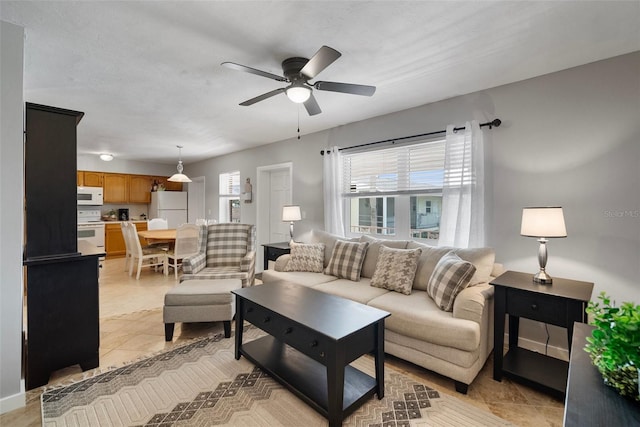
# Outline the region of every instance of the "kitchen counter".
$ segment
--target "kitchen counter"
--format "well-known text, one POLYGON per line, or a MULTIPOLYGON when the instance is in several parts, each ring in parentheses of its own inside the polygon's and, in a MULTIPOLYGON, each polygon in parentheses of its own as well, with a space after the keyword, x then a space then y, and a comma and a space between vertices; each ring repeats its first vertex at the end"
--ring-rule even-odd
POLYGON ((132 220, 128 221, 114 220, 104 220, 105 223, 110 223, 119 224, 123 222, 143 223, 145 223, 149 221, 147 220, 132 220))

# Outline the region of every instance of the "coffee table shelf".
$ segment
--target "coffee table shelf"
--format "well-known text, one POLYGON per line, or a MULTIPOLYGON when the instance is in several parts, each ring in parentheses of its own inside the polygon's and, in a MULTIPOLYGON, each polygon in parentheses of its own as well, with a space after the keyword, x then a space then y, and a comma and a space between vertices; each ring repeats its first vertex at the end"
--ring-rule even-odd
MULTIPOLYGON (((265 336, 242 345, 241 354, 264 370, 304 401, 324 416, 328 417, 327 371, 325 366, 283 343, 271 336, 265 336)), ((363 401, 374 395, 376 391, 376 379, 347 364, 345 371, 343 409, 345 417, 359 407, 363 401)))

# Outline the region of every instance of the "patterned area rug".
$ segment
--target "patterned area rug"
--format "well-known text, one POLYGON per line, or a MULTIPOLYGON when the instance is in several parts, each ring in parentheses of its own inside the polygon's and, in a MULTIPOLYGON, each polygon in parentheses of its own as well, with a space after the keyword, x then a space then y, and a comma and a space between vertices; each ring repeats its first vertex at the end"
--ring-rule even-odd
MULTIPOLYGON (((43 426, 266 426, 327 426, 327 420, 250 362, 243 357, 238 362, 234 358, 234 338, 226 339, 218 334, 67 386, 48 390, 41 395, 43 426)), ((385 397, 381 400, 373 397, 344 421, 344 426, 398 427, 411 426, 507 426, 511 424, 489 413, 476 408, 453 397, 445 395, 387 367, 385 371, 385 397)), ((352 364, 372 376, 374 370, 372 358, 362 357, 352 364)), ((245 329, 245 341, 264 335, 252 326, 245 329)))

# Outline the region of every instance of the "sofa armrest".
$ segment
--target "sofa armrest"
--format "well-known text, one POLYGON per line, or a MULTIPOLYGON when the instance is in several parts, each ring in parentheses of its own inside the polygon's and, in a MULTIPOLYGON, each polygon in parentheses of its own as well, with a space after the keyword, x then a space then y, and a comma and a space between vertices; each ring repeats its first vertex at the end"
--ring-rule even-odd
POLYGON ((183 259, 182 262, 183 274, 195 274, 202 270, 206 265, 206 253, 198 253, 200 254, 190 256, 183 259))
POLYGON ((499 276, 505 272, 506 270, 503 264, 499 263, 494 263, 494 265, 491 274, 490 274, 492 278, 495 278, 499 276))
POLYGON ((483 314, 485 310, 490 309, 490 305, 487 301, 493 298, 494 290, 494 286, 484 283, 469 287, 468 287, 458 294, 454 302, 453 311, 453 317, 456 318, 470 320, 482 325, 483 314))
POLYGON ((277 258, 277 259, 274 266, 274 270, 277 271, 284 271, 285 267, 288 263, 292 255, 288 254, 284 254, 277 258))

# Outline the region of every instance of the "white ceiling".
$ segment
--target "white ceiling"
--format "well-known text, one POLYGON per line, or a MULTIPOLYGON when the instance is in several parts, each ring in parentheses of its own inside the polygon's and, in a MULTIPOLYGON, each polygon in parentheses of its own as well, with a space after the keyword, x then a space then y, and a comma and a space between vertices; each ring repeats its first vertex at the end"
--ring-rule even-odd
POLYGON ((219 66, 227 60, 281 75, 281 60, 294 56, 310 57, 324 44, 342 52, 342 56, 315 79, 378 86, 373 98, 329 92, 314 92, 323 113, 310 118, 300 105, 300 131, 305 134, 631 52, 640 50, 640 2, 584 1, 482 1, 468 2, 446 1, 330 1, 232 1, 16 2, 1 0, 0 19, 25 26, 25 101, 86 112, 77 132, 79 154, 109 152, 122 159, 174 163, 181 144, 184 164, 296 136, 298 108, 282 94, 245 108, 238 103, 286 84, 219 66))

